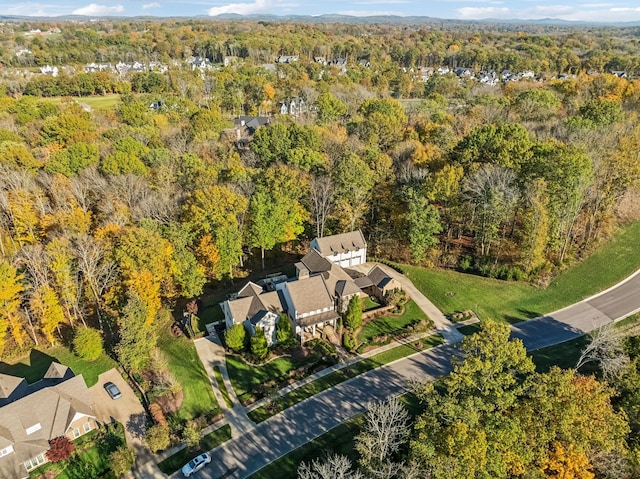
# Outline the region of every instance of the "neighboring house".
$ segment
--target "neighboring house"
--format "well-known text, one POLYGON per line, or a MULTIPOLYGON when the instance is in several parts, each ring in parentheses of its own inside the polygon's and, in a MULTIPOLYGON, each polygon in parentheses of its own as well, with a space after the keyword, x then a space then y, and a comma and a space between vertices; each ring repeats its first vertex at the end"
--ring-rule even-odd
POLYGON ((42 379, 32 384, 27 384, 26 379, 0 374, 0 476, 4 479, 20 479, 28 477, 28 472, 47 462, 45 453, 49 448, 49 440, 61 436, 65 436, 73 440, 96 428, 95 416, 93 410, 93 399, 81 374, 76 377, 69 368, 53 361, 42 379))
POLYGON ((298 55, 290 56, 281 55, 276 59, 276 63, 285 63, 287 64, 299 61, 299 57, 298 55))
POLYGON ((58 77, 59 72, 58 68, 54 66, 47 65, 43 67, 40 67, 40 71, 42 74, 49 75, 54 77, 58 77))
POLYGON ((235 128, 239 131, 239 137, 249 136, 254 134, 257 129, 262 126, 266 126, 270 124, 270 120, 268 117, 260 116, 240 116, 234 120, 234 124, 235 128), (243 129, 246 129, 246 134, 243 135, 243 129))
POLYGON ((362 290, 362 291, 371 296, 376 296, 380 301, 384 301, 385 295, 389 292, 393 291, 397 289, 401 289, 400 283, 386 273, 383 269, 376 265, 371 269, 367 275, 360 278, 356 278, 354 281, 362 290))
POLYGON ((361 230, 325 237, 312 240, 310 246, 330 261, 342 267, 348 267, 360 264, 366 263, 366 252, 367 244, 361 230))
MULTIPOLYGON (((350 299, 356 295, 360 296, 364 293, 346 271, 315 247, 296 264, 296 277, 286 281, 282 278, 277 282, 265 282, 265 286, 274 291, 265 291, 263 287, 251 282, 244 286, 236 296, 222 303, 221 307, 224 314, 227 328, 242 322, 251 334, 255 334, 255 327, 260 326, 265 330, 269 344, 275 343, 275 328, 278 320, 282 320, 281 314, 286 312, 296 334, 303 343, 326 325, 335 326, 340 314, 346 311, 350 299)), ((318 241, 323 244, 335 237, 340 244, 350 241, 351 248, 358 247, 358 253, 354 253, 353 258, 345 261, 351 264, 360 264, 366 261, 366 243, 360 231, 313 240, 312 245, 317 245, 318 241)))
POLYGON ((225 321, 227 329, 231 328, 235 324, 243 324, 245 328, 252 335, 254 335, 257 327, 263 328, 269 346, 273 345, 276 341, 276 325, 281 314, 284 313, 283 302, 280 297, 280 293, 276 291, 269 291, 265 292, 262 287, 250 281, 238 292, 236 296, 220 304, 225 317, 225 321))

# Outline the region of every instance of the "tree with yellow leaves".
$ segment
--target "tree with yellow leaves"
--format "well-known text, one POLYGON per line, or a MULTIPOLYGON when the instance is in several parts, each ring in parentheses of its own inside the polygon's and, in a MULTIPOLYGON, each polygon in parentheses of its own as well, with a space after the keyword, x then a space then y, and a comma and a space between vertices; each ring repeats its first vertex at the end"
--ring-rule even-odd
POLYGON ((544 463, 542 469, 545 475, 549 479, 592 479, 596 476, 591 472, 591 466, 587 457, 582 451, 575 449, 573 445, 569 445, 566 449, 560 442, 555 442, 548 458, 544 463))
POLYGON ((23 346, 25 341, 25 333, 21 321, 19 310, 23 290, 22 279, 22 275, 18 274, 15 268, 4 260, 0 261, 0 355, 5 347, 7 330, 9 330, 13 338, 19 346, 23 346))
POLYGON ((42 332, 51 345, 55 345, 55 340, 54 333, 65 320, 64 310, 60 304, 59 298, 53 288, 49 285, 43 284, 34 290, 31 295, 29 302, 30 307, 40 326, 42 332))

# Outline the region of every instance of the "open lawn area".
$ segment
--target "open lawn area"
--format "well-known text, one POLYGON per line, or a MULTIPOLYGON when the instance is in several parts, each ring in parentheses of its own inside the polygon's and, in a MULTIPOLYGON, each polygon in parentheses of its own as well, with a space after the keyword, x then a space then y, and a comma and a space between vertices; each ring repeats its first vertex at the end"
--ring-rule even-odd
POLYGON ((398 316, 389 315, 374 319, 363 326, 358 336, 358 341, 361 342, 369 341, 373 338, 380 335, 394 335, 398 333, 407 326, 420 321, 427 319, 426 314, 418 307, 414 301, 410 300, 405 306, 405 310, 403 314, 398 316))
POLYGON ((584 299, 615 284, 630 275, 640 267, 640 249, 637 245, 640 240, 640 222, 635 222, 618 232, 612 239, 583 261, 558 275, 546 289, 540 289, 523 282, 515 282, 503 281, 450 271, 403 266, 406 273, 418 289, 424 294, 442 311, 446 314, 472 309, 477 313, 480 319, 492 318, 498 320, 514 322, 531 318, 551 312, 584 299))
MULTIPOLYGON (((120 94, 108 94, 106 95, 87 96, 77 97, 69 97, 81 104, 86 104, 94 110, 99 111, 112 110, 120 100, 120 94)), ((63 97, 51 97, 46 100, 58 104, 62 101, 63 97)))
POLYGON ((89 388, 97 383, 99 374, 109 370, 116 366, 115 361, 103 353, 98 359, 92 362, 85 361, 74 354, 64 346, 57 346, 44 350, 36 349, 32 350, 29 356, 20 359, 15 362, 11 363, 0 362, 0 373, 6 374, 19 377, 24 377, 28 383, 32 383, 42 378, 47 370, 52 361, 56 361, 71 368, 76 375, 82 374, 89 388))
POLYGON ((253 366, 246 363, 240 358, 236 356, 228 355, 226 359, 227 370, 233 387, 238 397, 241 402, 246 399, 246 395, 251 393, 255 388, 264 383, 272 380, 277 382, 285 380, 289 377, 289 372, 308 364, 318 361, 320 356, 313 354, 302 359, 295 359, 291 357, 284 357, 278 358, 262 366, 253 366))
POLYGON ((183 337, 175 338, 169 335, 165 335, 160 338, 158 345, 167 358, 170 371, 183 387, 184 401, 176 416, 180 419, 185 421, 201 415, 212 415, 220 412, 219 408, 211 387, 210 381, 198 356, 195 347, 192 342, 183 337))

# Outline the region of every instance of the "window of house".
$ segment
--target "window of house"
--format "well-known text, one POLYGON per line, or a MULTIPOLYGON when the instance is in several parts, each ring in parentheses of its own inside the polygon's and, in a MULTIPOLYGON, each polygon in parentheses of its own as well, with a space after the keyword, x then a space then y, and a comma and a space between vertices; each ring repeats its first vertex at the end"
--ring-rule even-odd
POLYGON ((4 448, 5 449, 0 450, 0 457, 6 456, 7 455, 13 452, 14 450, 12 445, 10 445, 4 448))
POLYGON ((92 430, 92 426, 90 422, 86 422, 83 426, 84 433, 87 433, 92 430))
POLYGON ((79 428, 75 428, 74 430, 73 428, 73 435, 74 439, 80 437, 81 435, 80 429, 79 428))
POLYGON ((24 463, 25 466, 28 471, 34 469, 40 465, 45 463, 46 461, 44 454, 40 454, 35 457, 28 460, 24 463))

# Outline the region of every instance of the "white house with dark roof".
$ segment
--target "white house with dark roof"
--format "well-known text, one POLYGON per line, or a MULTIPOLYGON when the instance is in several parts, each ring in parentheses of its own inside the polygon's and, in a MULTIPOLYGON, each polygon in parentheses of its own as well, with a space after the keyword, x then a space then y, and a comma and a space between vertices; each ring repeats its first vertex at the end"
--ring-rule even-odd
POLYGON ((232 298, 220 304, 225 317, 227 329, 238 323, 244 323, 246 328, 253 334, 257 325, 265 330, 269 344, 275 343, 275 329, 278 320, 282 320, 282 313, 286 313, 296 334, 303 343, 326 325, 335 326, 340 314, 345 311, 351 298, 356 295, 360 296, 364 293, 339 263, 354 265, 366 262, 366 245, 362 232, 356 232, 313 240, 311 251, 295 264, 297 277, 275 284, 275 291, 266 291, 257 284, 249 282, 232 298), (341 248, 342 258, 324 254, 314 245, 318 245, 330 252, 332 247, 341 248), (346 254, 345 245, 350 245, 346 254))
POLYGON ((367 244, 365 239, 361 230, 320 238, 316 238, 310 242, 311 249, 316 249, 322 256, 341 267, 348 267, 366 263, 366 254, 367 244))
POLYGON ((69 368, 53 361, 42 379, 32 384, 27 384, 25 379, 0 373, 0 476, 4 479, 20 479, 28 477, 30 471, 47 462, 46 452, 49 448, 49 440, 63 435, 72 441, 96 428, 95 417, 93 410, 93 399, 81 374, 76 377, 69 368))

